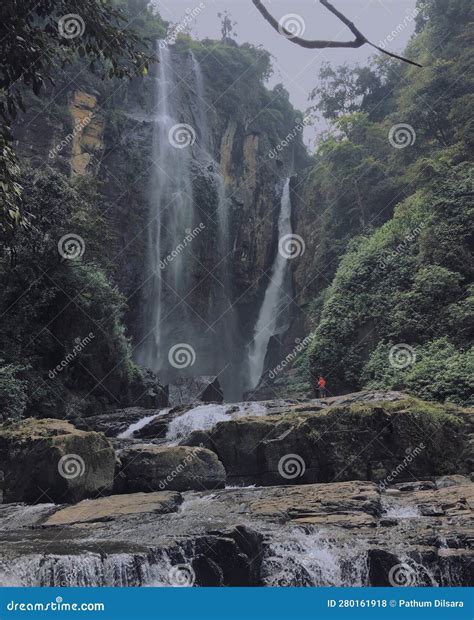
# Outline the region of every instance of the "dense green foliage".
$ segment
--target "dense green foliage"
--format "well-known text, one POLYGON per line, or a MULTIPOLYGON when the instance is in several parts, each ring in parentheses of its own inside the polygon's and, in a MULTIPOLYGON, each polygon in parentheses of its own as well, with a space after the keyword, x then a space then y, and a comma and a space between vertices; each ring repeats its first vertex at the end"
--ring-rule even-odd
POLYGON ((99 398, 118 402, 138 372, 131 361, 129 345, 121 322, 124 300, 101 266, 106 263, 103 254, 104 243, 103 222, 97 212, 93 191, 83 186, 74 187, 59 173, 47 169, 40 173, 26 172, 22 180, 25 191, 25 207, 32 215, 33 226, 20 232, 15 250, 0 256, 0 272, 2 328, 0 342, 2 356, 0 400, 8 398, 5 408, 6 415, 20 415, 27 404, 27 414, 62 415, 70 413, 69 390, 75 390, 84 399, 76 404, 78 411, 86 409, 89 401, 99 398), (60 241, 72 231, 82 239, 83 255, 72 260, 63 258, 66 241, 60 241), (9 401, 16 401, 13 411, 9 401), (17 360, 23 361, 18 367, 17 360))
POLYGON ((143 74, 155 57, 149 52, 146 38, 137 34, 131 25, 146 11, 146 4, 141 0, 121 1, 121 8, 112 0, 4 0, 0 5, 0 189, 0 241, 11 243, 11 236, 22 219, 21 187, 18 181, 15 156, 10 144, 12 139, 10 124, 20 110, 25 112, 26 96, 31 91, 38 95, 43 92, 46 85, 53 83, 59 69, 82 58, 89 69, 111 77, 129 77, 143 74))
MULTIPOLYGON (((321 237, 325 241, 317 248, 315 263, 326 276, 336 272, 322 308, 312 314, 316 326, 309 357, 312 372, 326 375, 332 392, 370 387, 407 389, 424 398, 467 403, 472 389, 472 286, 473 265, 471 260, 473 208, 472 167, 469 162, 473 142, 472 125, 467 122, 467 110, 472 99, 472 67, 474 55, 467 42, 472 33, 472 4, 461 0, 446 2, 431 0, 420 15, 417 34, 409 47, 425 68, 374 66, 372 80, 364 70, 350 76, 345 66, 339 72, 324 68, 323 84, 314 95, 320 98, 318 107, 332 122, 332 130, 316 156, 317 164, 308 174, 305 189, 306 200, 316 195, 316 204, 322 204, 321 237), (390 128, 397 123, 411 124, 417 139, 404 149, 393 148, 387 138, 390 128), (416 353, 403 370, 392 366, 389 354, 393 345, 408 344, 416 353), (377 97, 384 112, 381 117, 377 97)), ((319 279, 318 291, 328 283, 319 279)))

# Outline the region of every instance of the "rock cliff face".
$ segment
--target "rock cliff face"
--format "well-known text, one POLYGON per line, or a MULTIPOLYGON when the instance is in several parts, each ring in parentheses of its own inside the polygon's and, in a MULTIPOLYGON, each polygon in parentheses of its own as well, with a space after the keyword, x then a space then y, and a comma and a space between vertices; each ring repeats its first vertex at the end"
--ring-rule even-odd
MULTIPOLYGON (((205 123, 208 134, 208 151, 215 164, 214 171, 202 166, 197 157, 192 169, 192 187, 194 204, 206 225, 205 231, 192 247, 200 266, 192 269, 194 282, 187 302, 198 315, 208 319, 209 305, 215 303, 216 279, 222 283, 223 274, 216 271, 215 250, 219 235, 215 229, 216 197, 209 180, 219 171, 228 203, 228 254, 223 272, 228 280, 226 296, 235 316, 232 331, 231 357, 207 362, 202 368, 194 368, 195 374, 218 374, 228 363, 235 369, 245 359, 278 245, 277 223, 284 179, 304 164, 306 156, 299 134, 275 157, 269 154, 292 131, 300 116, 291 106, 283 89, 267 90, 263 84, 268 61, 266 55, 256 50, 213 42, 217 54, 223 54, 241 67, 250 66, 248 81, 233 87, 234 75, 219 64, 221 74, 216 80, 216 58, 206 44, 194 44, 193 50, 183 43, 170 48, 174 69, 180 77, 177 119, 198 129, 198 148, 205 123), (199 66, 201 85, 191 76, 193 63, 199 66), (253 69, 255 53, 263 69, 253 69)), ((102 195, 102 212, 108 227, 107 255, 114 267, 116 281, 128 300, 127 322, 130 333, 137 344, 150 328, 143 311, 149 304, 145 282, 150 279, 146 267, 149 248, 149 226, 153 196, 153 153, 154 127, 160 93, 156 86, 162 66, 158 65, 145 77, 127 82, 107 81, 102 83, 86 71, 76 80, 60 84, 61 88, 51 92, 49 106, 41 106, 34 98, 25 122, 15 128, 19 154, 33 166, 45 161, 73 177, 88 177, 102 195)))

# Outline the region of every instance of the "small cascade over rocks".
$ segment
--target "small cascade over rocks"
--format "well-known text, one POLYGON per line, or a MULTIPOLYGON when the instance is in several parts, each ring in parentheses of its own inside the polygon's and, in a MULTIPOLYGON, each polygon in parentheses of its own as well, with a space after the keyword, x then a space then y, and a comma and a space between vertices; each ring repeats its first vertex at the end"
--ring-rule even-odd
POLYGON ((119 439, 128 439, 133 438, 135 432, 140 430, 152 421, 161 416, 167 414, 170 410, 169 408, 161 410, 157 413, 150 415, 144 417, 138 421, 132 424, 123 432, 116 436, 119 439))
POLYGON ((178 586, 175 566, 191 566, 192 557, 186 557, 181 551, 172 553, 160 549, 157 553, 113 553, 106 555, 92 552, 88 552, 77 555, 63 554, 33 555, 6 563, 0 562, 0 587, 130 587, 161 587, 178 586))
POLYGON ((258 403, 249 402, 236 405, 223 405, 209 404, 199 405, 193 408, 172 420, 168 428, 166 439, 168 443, 177 443, 190 435, 194 431, 204 431, 212 429, 219 422, 224 422, 233 419, 246 416, 260 416, 266 414, 266 407, 258 403))
POLYGON ((266 548, 262 568, 262 574, 265 585, 270 586, 361 586, 368 585, 367 543, 356 539, 352 536, 334 538, 328 531, 322 530, 311 533, 306 532, 303 528, 295 528, 279 535, 273 530, 271 540, 266 548))
POLYGON ((383 515, 388 518, 397 519, 406 519, 415 518, 421 516, 421 512, 418 506, 414 505, 406 505, 396 500, 395 498, 383 496, 381 502, 382 503, 383 515))

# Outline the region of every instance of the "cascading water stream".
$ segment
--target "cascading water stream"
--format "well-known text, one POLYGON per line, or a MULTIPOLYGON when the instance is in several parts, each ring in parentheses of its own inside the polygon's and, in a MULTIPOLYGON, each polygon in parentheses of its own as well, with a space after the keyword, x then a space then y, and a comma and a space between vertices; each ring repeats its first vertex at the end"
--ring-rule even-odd
MULTIPOLYGON (((249 351, 249 382, 251 388, 255 388, 261 377, 264 367, 265 358, 270 338, 274 335, 282 332, 286 328, 281 323, 282 314, 287 307, 287 302, 290 298, 289 294, 288 269, 288 257, 278 249, 271 272, 269 283, 267 287, 254 332, 254 336, 249 351)), ((285 183, 282 194, 278 226, 278 238, 280 239, 292 233, 291 219, 290 180, 289 177, 285 183)))
POLYGON ((206 102, 205 80, 198 61, 192 52, 187 57, 164 47, 159 53, 160 60, 156 82, 156 109, 153 127, 153 170, 148 247, 148 271, 151 275, 147 289, 142 329, 144 337, 137 353, 137 362, 154 370, 165 383, 184 376, 219 375, 226 400, 238 400, 243 390, 234 388, 239 371, 235 358, 239 358, 236 345, 237 321, 232 302, 231 251, 229 205, 224 179, 213 155, 213 142, 208 119, 209 106, 206 102), (194 361, 189 371, 170 363, 168 355, 173 346, 184 346, 194 361), (185 237, 200 226, 199 238, 184 244, 185 237))
POLYGON ((188 149, 180 148, 179 137, 173 133, 178 122, 173 115, 178 102, 178 95, 172 65, 172 57, 168 48, 163 48, 160 52, 160 62, 158 76, 156 80, 157 98, 156 114, 153 125, 153 174, 148 246, 148 268, 152 275, 148 305, 150 324, 145 327, 148 334, 141 347, 137 357, 141 363, 157 371, 163 367, 163 353, 166 349, 170 333, 179 319, 181 327, 186 325, 187 306, 179 303, 189 289, 190 271, 187 267, 183 252, 178 253, 163 268, 163 259, 182 243, 187 231, 193 228, 194 221, 193 204, 193 192, 191 176, 191 155, 188 149), (180 309, 179 317, 171 312, 178 304, 180 309))

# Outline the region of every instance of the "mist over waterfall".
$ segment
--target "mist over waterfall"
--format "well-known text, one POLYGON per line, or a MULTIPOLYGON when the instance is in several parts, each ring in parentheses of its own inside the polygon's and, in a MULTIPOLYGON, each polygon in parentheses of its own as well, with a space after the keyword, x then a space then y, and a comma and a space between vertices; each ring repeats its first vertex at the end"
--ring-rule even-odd
POLYGON ((160 61, 155 82, 155 113, 153 121, 153 164, 151 181, 146 291, 142 316, 142 336, 137 355, 137 361, 157 372, 167 382, 181 377, 211 374, 217 375, 228 399, 238 398, 242 391, 237 376, 234 338, 236 333, 236 317, 231 301, 229 207, 224 180, 213 154, 212 136, 209 127, 204 78, 199 63, 192 52, 184 59, 165 47, 159 51, 160 61), (206 265, 208 255, 213 256, 212 264, 206 265), (201 282, 203 272, 210 275, 201 282))
MULTIPOLYGON (((275 257, 268 284, 255 328, 253 339, 249 349, 249 369, 250 387, 255 388, 262 376, 268 344, 272 336, 282 332, 287 328, 287 312, 288 304, 291 300, 288 265, 288 257, 279 245, 275 257)), ((287 178, 282 193, 278 223, 278 239, 281 240, 292 234, 291 217, 290 184, 291 179, 287 178)))

